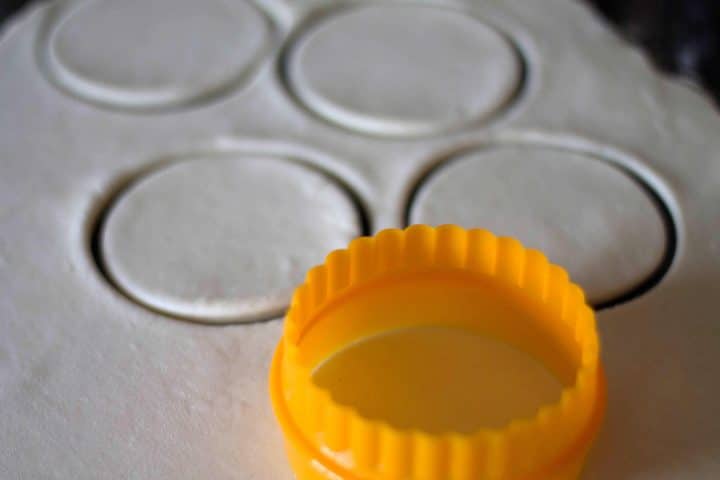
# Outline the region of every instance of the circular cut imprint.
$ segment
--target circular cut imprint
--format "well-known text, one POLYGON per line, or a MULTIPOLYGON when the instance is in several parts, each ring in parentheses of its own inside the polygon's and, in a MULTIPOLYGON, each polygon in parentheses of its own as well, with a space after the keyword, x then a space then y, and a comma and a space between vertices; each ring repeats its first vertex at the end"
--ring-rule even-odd
POLYGON ((44 57, 50 73, 62 87, 81 98, 112 107, 142 109, 164 108, 186 104, 221 93, 243 80, 254 69, 270 40, 270 26, 264 15, 248 2, 243 0, 234 1, 156 0, 149 2, 138 0, 108 1, 86 0, 53 9, 54 15, 48 31, 44 57))
POLYGON ((308 167, 284 159, 255 156, 210 156, 179 162, 140 179, 121 196, 108 213, 99 237, 103 267, 111 280, 130 297, 149 307, 175 316, 206 322, 220 323, 255 320, 279 315, 287 305, 292 290, 303 278, 305 271, 322 260, 328 252, 344 245, 361 233, 360 218, 353 202, 345 191, 325 175, 308 167))
POLYGON ((572 277, 587 293, 589 301, 596 305, 611 301, 639 286, 656 272, 665 259, 667 242, 664 218, 651 197, 640 184, 618 168, 586 154, 541 147, 500 147, 495 149, 479 150, 462 155, 427 178, 419 188, 409 211, 409 222, 435 224, 456 223, 469 228, 476 227, 486 228, 499 235, 513 236, 529 247, 541 250, 554 262, 566 268, 572 277))
POLYGON ((289 84, 301 101, 310 109, 331 121, 351 129, 379 135, 418 135, 442 131, 487 118, 510 101, 518 89, 522 74, 522 66, 512 45, 497 31, 473 17, 458 11, 428 6, 385 5, 359 8, 327 17, 302 35, 290 51, 287 68, 289 84))

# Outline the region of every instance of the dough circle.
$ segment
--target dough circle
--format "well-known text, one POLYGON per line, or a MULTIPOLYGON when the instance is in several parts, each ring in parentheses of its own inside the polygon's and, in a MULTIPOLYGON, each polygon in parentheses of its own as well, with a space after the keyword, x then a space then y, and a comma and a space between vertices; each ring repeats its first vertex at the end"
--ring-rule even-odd
POLYGON ((111 107, 130 109, 159 109, 184 105, 217 95, 243 81, 259 62, 271 39, 271 28, 266 16, 248 1, 238 0, 233 2, 184 0, 133 0, 111 1, 87 0, 68 6, 55 7, 52 19, 48 26, 44 57, 50 75, 62 88, 85 100, 111 107))
POLYGON ((371 134, 395 136, 421 135, 440 132, 487 119, 511 101, 518 89, 522 76, 522 65, 514 48, 505 37, 492 27, 469 15, 455 10, 427 6, 395 5, 377 5, 353 9, 328 16, 303 33, 289 51, 287 68, 288 82, 298 98, 312 111, 332 122, 353 130, 371 134))
POLYGON ((501 147, 472 151, 458 156, 426 178, 419 188, 409 211, 409 222, 434 224, 456 223, 466 227, 482 227, 497 234, 517 237, 524 245, 543 251, 553 262, 566 268, 572 278, 584 288, 590 302, 596 304, 608 302, 632 290, 654 274, 665 258, 668 243, 664 217, 650 195, 640 184, 619 168, 584 153, 550 148, 529 146, 525 147, 501 147))
POLYGON ((203 322, 218 323, 248 321, 269 318, 281 314, 288 304, 292 289, 303 280, 306 270, 320 262, 331 250, 342 247, 361 233, 361 222, 355 204, 345 190, 324 174, 293 161, 275 157, 239 155, 209 155, 178 162, 139 179, 120 196, 107 213, 99 235, 100 252, 104 269, 113 283, 131 298, 155 310, 179 317, 203 322))

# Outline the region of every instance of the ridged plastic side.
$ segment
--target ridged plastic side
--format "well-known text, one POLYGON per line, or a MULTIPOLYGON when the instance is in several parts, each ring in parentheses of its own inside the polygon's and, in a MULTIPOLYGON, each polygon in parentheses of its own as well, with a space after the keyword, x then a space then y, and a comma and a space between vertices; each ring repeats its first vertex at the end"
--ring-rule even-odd
POLYGON ((484 229, 466 230, 452 225, 433 227, 417 225, 404 230, 386 229, 373 238, 364 237, 354 240, 346 250, 337 250, 328 255, 324 264, 309 271, 305 283, 296 290, 285 322, 283 370, 286 390, 292 393, 291 412, 299 428, 316 448, 338 465, 368 478, 395 478, 425 480, 444 478, 464 480, 513 478, 545 469, 564 455, 581 437, 592 417, 598 389, 599 347, 593 311, 586 304, 582 290, 571 282, 563 268, 550 264, 542 253, 523 247, 517 240, 495 236, 484 229), (306 370, 295 363, 302 333, 310 327, 316 315, 329 301, 348 289, 393 272, 424 270, 429 268, 466 270, 494 278, 499 282, 519 288, 527 295, 538 300, 558 322, 555 326, 573 337, 581 353, 581 361, 574 384, 564 389, 559 403, 541 407, 534 418, 515 420, 502 429, 485 429, 469 434, 452 433, 433 435, 418 430, 399 430, 381 421, 364 418, 352 408, 335 402, 329 392, 315 386, 306 370))

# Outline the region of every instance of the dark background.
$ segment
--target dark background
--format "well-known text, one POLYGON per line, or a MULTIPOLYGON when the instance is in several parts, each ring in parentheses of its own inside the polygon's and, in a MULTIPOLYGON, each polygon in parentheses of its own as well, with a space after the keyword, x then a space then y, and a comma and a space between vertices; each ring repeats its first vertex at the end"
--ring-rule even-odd
MULTIPOLYGON (((630 41, 643 47, 647 53, 661 70, 681 74, 701 85, 715 101, 720 106, 720 0, 583 0, 593 5, 603 15, 616 25, 621 34, 630 41)), ((25 4, 28 0, 0 0, 0 23, 6 18, 25 4)))
POLYGON ((620 32, 629 40, 643 47, 658 67, 662 70, 681 74, 701 84, 714 99, 717 105, 720 105, 720 0, 586 0, 617 26, 620 32))

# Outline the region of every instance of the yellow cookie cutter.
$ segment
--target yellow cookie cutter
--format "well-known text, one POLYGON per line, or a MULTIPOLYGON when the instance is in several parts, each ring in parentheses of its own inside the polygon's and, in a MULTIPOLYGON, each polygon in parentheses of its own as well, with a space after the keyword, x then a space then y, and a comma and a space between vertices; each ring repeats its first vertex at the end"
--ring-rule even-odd
POLYGON ((324 264, 309 270, 305 283, 296 290, 285 321, 284 332, 273 359, 269 381, 273 407, 284 434, 289 459, 298 480, 526 480, 535 479, 576 480, 602 420, 605 403, 605 383, 599 356, 599 343, 593 310, 586 304, 582 290, 570 281, 564 269, 549 263, 541 252, 523 247, 516 239, 495 236, 488 231, 448 225, 435 228, 416 224, 404 230, 391 229, 352 241, 348 249, 330 252, 324 264), (558 403, 541 406, 534 417, 514 419, 502 428, 484 428, 468 433, 429 433, 420 429, 395 428, 385 419, 366 418, 351 406, 338 403, 329 392, 313 382, 313 372, 321 362, 352 343, 387 331, 420 325, 442 325, 491 336, 508 343, 538 359, 565 384, 558 403), (503 304, 526 313, 521 321, 502 315, 503 304))

